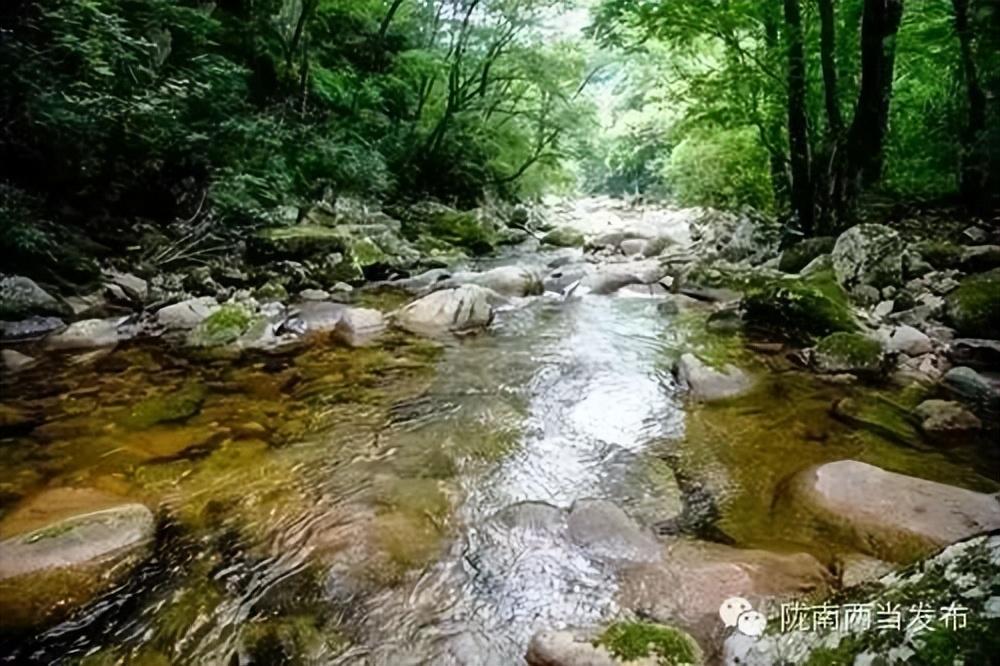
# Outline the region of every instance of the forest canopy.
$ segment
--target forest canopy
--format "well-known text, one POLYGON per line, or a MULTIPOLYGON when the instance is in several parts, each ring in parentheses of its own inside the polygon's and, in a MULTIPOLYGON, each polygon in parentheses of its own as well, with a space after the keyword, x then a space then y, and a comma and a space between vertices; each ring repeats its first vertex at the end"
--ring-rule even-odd
POLYGON ((985 216, 998 205, 1000 3, 993 0, 787 0, 763 3, 738 0, 225 0, 217 3, 163 0, 11 1, 2 9, 0 183, 4 252, 23 252, 50 242, 52 224, 84 229, 130 229, 135 219, 162 223, 206 213, 225 225, 265 225, 285 223, 288 207, 345 195, 380 201, 439 200, 468 207, 490 197, 510 200, 569 190, 662 198, 681 205, 748 206, 780 216, 805 235, 831 233, 855 220, 858 204, 872 198, 963 203, 970 212, 985 216))

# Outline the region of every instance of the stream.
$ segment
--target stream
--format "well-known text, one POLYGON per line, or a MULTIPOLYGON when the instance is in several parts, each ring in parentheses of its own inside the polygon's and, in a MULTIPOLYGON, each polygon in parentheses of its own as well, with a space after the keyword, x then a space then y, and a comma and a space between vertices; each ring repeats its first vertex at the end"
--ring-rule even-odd
MULTIPOLYGON (((622 614, 614 569, 564 535, 565 520, 575 502, 607 499, 647 530, 683 512, 685 478, 697 478, 721 509, 716 523, 737 546, 780 549, 793 542, 829 564, 838 546, 772 522, 767 512, 780 480, 808 464, 851 457, 973 488, 992 489, 992 481, 939 453, 917 452, 844 427, 827 416, 830 402, 848 390, 795 371, 780 359, 750 356, 739 337, 705 334, 706 306, 665 312, 661 299, 635 288, 612 295, 551 293, 501 309, 488 333, 432 340, 391 332, 370 348, 317 345, 292 354, 224 359, 187 358, 156 342, 132 342, 109 353, 62 360, 5 382, 3 399, 40 415, 33 431, 4 439, 0 491, 4 508, 42 488, 84 485, 136 498, 160 510, 156 553, 129 581, 61 624, 34 636, 0 644, 3 663, 255 664, 521 665, 528 640, 540 628, 597 626, 622 614), (760 388, 747 398, 710 406, 692 405, 679 391, 669 369, 678 353, 688 350, 732 354, 760 377, 760 388), (194 386, 205 390, 199 411, 188 418, 135 426, 136 403, 194 386)), ((556 254, 536 252, 491 259, 489 264, 546 265, 556 254)), ((619 548, 612 527, 595 525, 609 535, 600 547, 619 548)), ((389 310, 396 303, 381 295, 371 302, 389 310)))

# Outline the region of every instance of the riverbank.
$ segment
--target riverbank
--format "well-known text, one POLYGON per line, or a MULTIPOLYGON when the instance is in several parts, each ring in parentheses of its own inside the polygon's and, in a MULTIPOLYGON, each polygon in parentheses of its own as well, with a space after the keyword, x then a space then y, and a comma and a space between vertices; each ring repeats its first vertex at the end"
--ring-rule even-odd
MULTIPOLYGON (((644 617, 690 632, 709 661, 720 659, 727 634, 717 610, 727 596, 745 596, 761 611, 809 592, 812 600, 881 575, 998 524, 997 342, 982 338, 995 320, 995 245, 904 245, 889 229, 867 228, 779 252, 779 237, 764 219, 693 210, 634 210, 609 200, 493 216, 436 209, 398 227, 382 212, 354 227, 315 225, 317 213, 307 210, 292 231, 258 237, 247 244, 252 264, 225 267, 268 280, 251 288, 224 284, 221 269, 201 279, 109 271, 91 312, 16 282, 35 302, 5 333, 34 330, 35 340, 4 343, 4 443, 2 547, 25 549, 38 570, 4 570, 5 618, 20 618, 19 634, 4 644, 12 660, 28 655, 146 659, 154 663, 292 663, 511 663, 526 654, 533 634, 565 626, 595 632, 618 619, 644 617), (81 534, 88 544, 68 565, 50 565, 38 549, 58 555, 81 534), (426 247, 449 224, 454 242, 426 247), (407 238, 405 225, 437 231, 407 238), (24 604, 26 579, 38 593, 24 604)), ((534 644, 532 663, 588 663, 559 660, 534 644)))

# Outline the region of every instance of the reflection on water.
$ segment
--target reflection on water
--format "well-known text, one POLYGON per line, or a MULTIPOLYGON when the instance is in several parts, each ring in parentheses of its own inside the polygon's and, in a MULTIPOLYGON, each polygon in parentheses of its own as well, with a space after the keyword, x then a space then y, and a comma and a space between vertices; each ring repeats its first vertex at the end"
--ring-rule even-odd
MULTIPOLYGON (((531 633, 540 627, 589 625, 615 615, 615 582, 610 573, 563 538, 567 510, 577 499, 608 498, 646 526, 679 513, 681 501, 674 470, 702 480, 721 504, 723 531, 739 545, 757 545, 805 538, 769 523, 768 508, 780 479, 806 464, 849 456, 974 487, 985 481, 937 456, 918 458, 884 442, 859 437, 826 417, 835 389, 794 373, 774 375, 749 399, 707 408, 686 409, 674 392, 668 360, 680 344, 706 344, 704 339, 684 341, 688 330, 703 330, 703 321, 662 315, 653 299, 588 296, 564 302, 546 297, 504 313, 497 328, 482 336, 434 342, 392 335, 375 348, 356 350, 320 345, 296 356, 254 358, 239 362, 178 357, 155 345, 133 346, 77 366, 49 367, 5 383, 6 408, 20 410, 27 426, 1 443, 0 500, 4 509, 45 487, 90 486, 159 506, 162 525, 156 556, 127 583, 70 620, 38 636, 5 639, 6 663, 57 662, 160 664, 518 664, 531 633)), ((713 339, 713 354, 734 345, 713 339)), ((819 554, 827 546, 806 541, 819 554)))

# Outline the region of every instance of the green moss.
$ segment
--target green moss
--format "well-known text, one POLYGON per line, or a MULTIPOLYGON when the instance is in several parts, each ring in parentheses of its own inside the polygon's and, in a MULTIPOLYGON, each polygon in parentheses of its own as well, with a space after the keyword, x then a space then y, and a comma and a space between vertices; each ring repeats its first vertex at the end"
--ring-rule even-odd
POLYGON ((655 656, 660 666, 679 666, 683 664, 700 664, 702 660, 701 652, 694 640, 682 631, 666 626, 643 622, 618 622, 609 626, 596 641, 598 645, 604 646, 616 657, 625 661, 631 661, 646 657, 655 656))
POLYGON ((957 289, 950 293, 947 298, 948 313, 956 329, 962 336, 980 337, 991 331, 1000 331, 1000 268, 988 272, 971 276, 963 280, 957 289))
POLYGON ((129 428, 138 429, 145 429, 157 424, 183 421, 193 416, 199 412, 205 400, 206 392, 204 385, 196 382, 189 382, 177 390, 165 395, 154 396, 141 401, 134 406, 125 418, 123 424, 129 428))
POLYGON ((224 345, 234 342, 248 330, 254 322, 254 315, 245 307, 238 304, 226 304, 199 324, 189 335, 188 341, 192 346, 207 347, 224 345))
POLYGON ((331 632, 320 626, 315 617, 308 615, 293 615, 266 619, 245 623, 241 633, 241 638, 249 659, 249 664, 257 666, 296 666, 317 663, 336 655, 346 647, 348 641, 338 632, 331 632))
POLYGON ((475 211, 458 211, 442 210, 432 214, 425 228, 427 233, 439 240, 461 247, 477 255, 489 253, 494 249, 497 243, 497 235, 490 224, 479 219, 475 211))
POLYGON ((859 333, 837 332, 823 338, 816 346, 815 350, 817 354, 830 369, 837 371, 848 371, 852 370, 875 371, 880 369, 883 358, 883 351, 879 342, 859 333))
POLYGON ((284 227, 266 228, 250 238, 248 248, 252 257, 258 259, 270 259, 279 258, 300 259, 319 254, 327 254, 335 252, 342 252, 346 249, 345 235, 337 229, 318 225, 295 225, 284 227))
POLYGON ((956 244, 947 241, 935 240, 928 240, 917 244, 913 247, 923 258, 927 262, 936 269, 940 270, 954 267, 960 264, 963 254, 963 248, 956 244))
POLYGON ((583 247, 585 240, 583 234, 573 229, 565 227, 561 227, 548 232, 542 239, 543 243, 560 247, 583 247))
POLYGON ((836 240, 832 237, 817 237, 803 240, 796 244, 785 249, 781 254, 778 267, 782 271, 788 273, 798 273, 814 259, 820 255, 832 253, 836 240))
POLYGON ((802 341, 840 331, 855 331, 858 327, 849 308, 847 297, 834 278, 831 271, 820 271, 806 278, 794 280, 751 280, 747 286, 743 302, 745 322, 752 328, 765 331, 791 340, 802 341))

